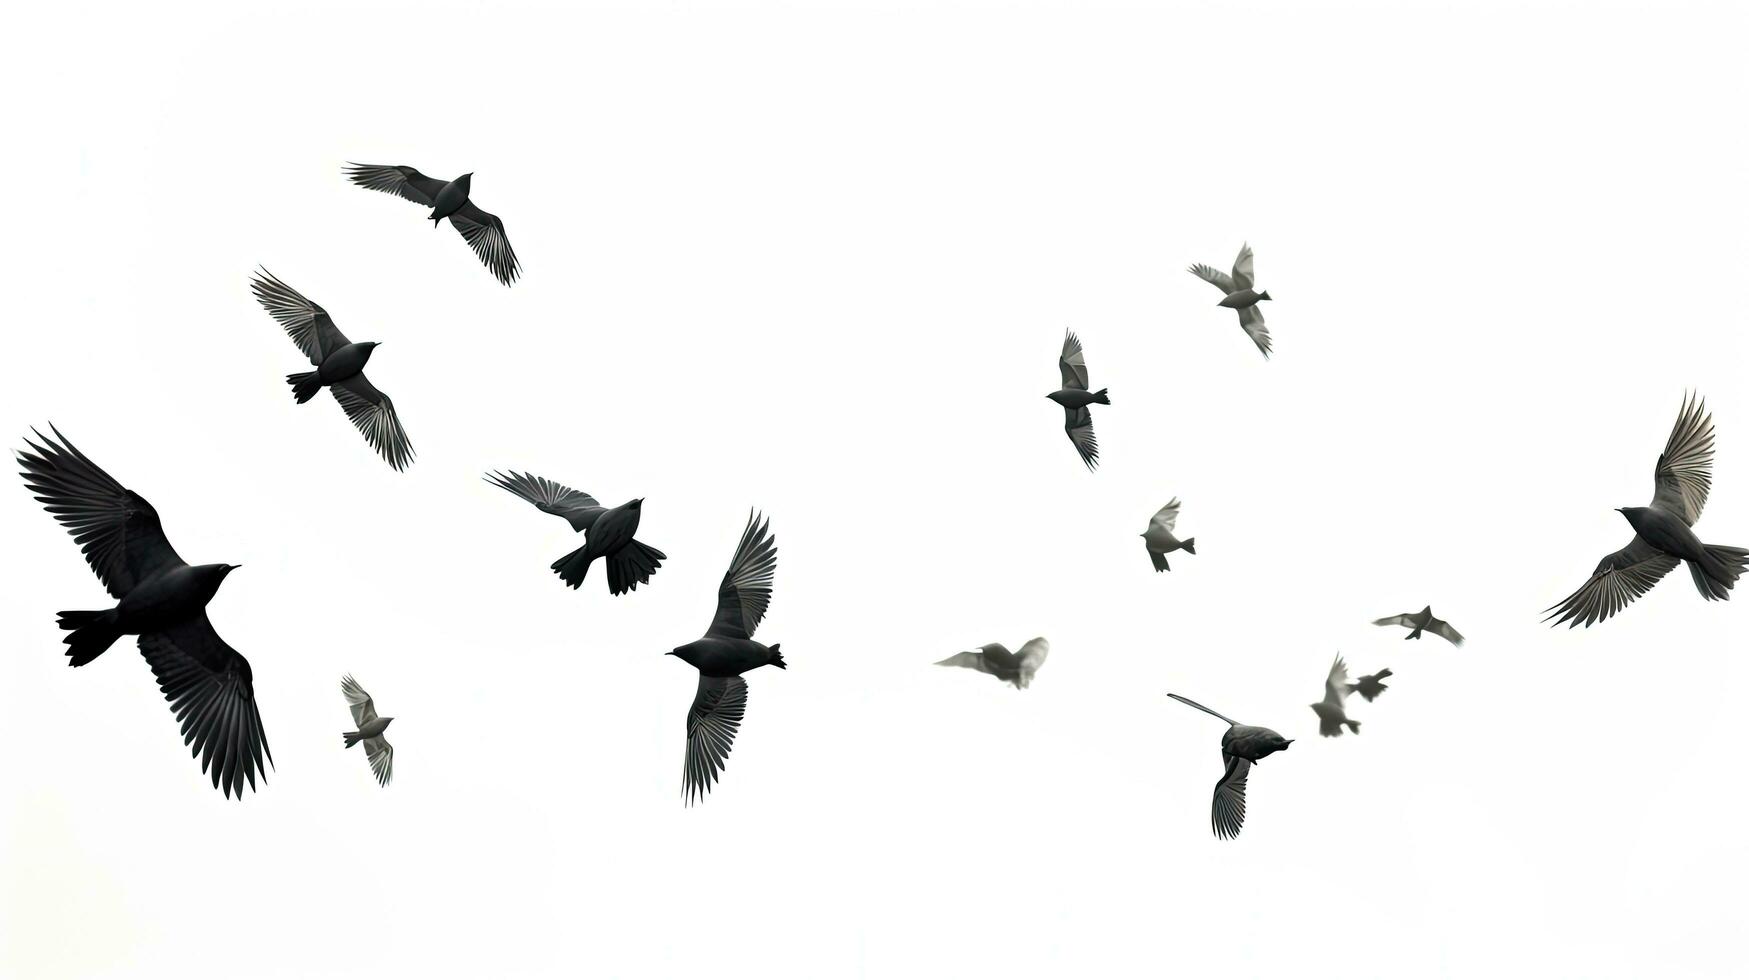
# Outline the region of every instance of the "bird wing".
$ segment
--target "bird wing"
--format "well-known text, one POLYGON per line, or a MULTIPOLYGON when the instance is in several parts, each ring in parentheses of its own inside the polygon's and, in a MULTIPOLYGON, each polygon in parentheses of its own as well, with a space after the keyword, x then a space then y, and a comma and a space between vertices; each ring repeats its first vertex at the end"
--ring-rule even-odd
POLYGON ((744 716, 747 698, 747 685, 742 677, 713 678, 701 675, 696 694, 687 716, 687 740, 683 792, 688 805, 703 799, 718 778, 744 716))
POLYGON ((936 663, 935 665, 964 667, 987 673, 996 674, 999 668, 1014 669, 1017 664, 1016 657, 1002 643, 986 644, 978 649, 963 651, 936 663))
POLYGON ((765 613, 770 601, 776 562, 776 548, 766 520, 751 511, 749 521, 729 567, 719 587, 718 608, 705 636, 750 639, 765 613))
POLYGON ((1349 680, 1349 675, 1343 659, 1338 655, 1335 659, 1326 680, 1324 702, 1339 707, 1344 703, 1346 693, 1345 686, 1349 680))
POLYGON ((250 281, 256 299, 285 330, 287 334, 313 364, 319 366, 328 355, 351 342, 334 324, 328 313, 321 307, 279 280, 263 268, 250 281))
POLYGON ((1153 517, 1150 522, 1151 528, 1159 528, 1171 533, 1175 528, 1175 524, 1180 508, 1180 504, 1178 498, 1173 498, 1169 503, 1161 508, 1153 517))
POLYGON ((1241 308, 1237 311, 1241 328, 1254 342, 1267 359, 1272 352, 1271 339, 1260 304, 1254 304, 1250 306, 1241 308))
POLYGON ((1232 282, 1239 290, 1250 289, 1254 284, 1254 258, 1252 250, 1246 242, 1236 257, 1232 272, 1232 282))
POLYGON ((1382 626, 1400 626, 1411 627, 1415 625, 1413 618, 1413 614, 1407 613, 1394 616, 1385 617, 1373 621, 1373 625, 1382 626))
POLYGON ((1224 753, 1225 772, 1215 788, 1212 804, 1211 821, 1216 838, 1235 838, 1239 835, 1245 816, 1245 797, 1250 761, 1224 753))
POLYGON ((145 499, 130 491, 85 456, 51 425, 55 440, 33 431, 42 444, 25 440, 32 451, 17 454, 26 487, 69 532, 82 549, 88 563, 114 598, 121 599, 140 582, 163 570, 185 564, 165 537, 157 512, 145 499))
POLYGON ((1037 637, 1024 644, 1016 655, 1018 667, 1023 671, 1035 671, 1040 668, 1047 659, 1050 646, 1048 640, 1042 637, 1037 637))
POLYGON ((1066 389, 1075 389, 1086 390, 1089 386, 1089 378, 1082 346, 1077 336, 1072 332, 1067 332, 1059 361, 1062 387, 1066 389))
POLYGON ((1172 693, 1168 693, 1168 697, 1216 717, 1226 722, 1233 727, 1241 724, 1224 715, 1185 697, 1172 693))
POLYGON ((512 471, 506 475, 495 472, 486 475, 486 480, 530 502, 543 512, 557 515, 567 520, 575 531, 580 532, 590 527, 605 509, 590 495, 542 477, 512 471))
POLYGON ((520 274, 519 262, 508 240, 501 220, 496 216, 481 210, 470 201, 450 216, 451 223, 470 245, 476 255, 501 283, 509 287, 520 274))
POLYGON ((433 206, 437 194, 447 182, 428 177, 412 167, 393 165, 365 165, 348 163, 345 168, 346 176, 356 184, 371 189, 395 195, 428 207, 433 206))
POLYGON ((1691 394, 1685 401, 1680 415, 1659 458, 1655 474, 1655 494, 1651 505, 1676 514, 1692 526, 1699 518, 1710 493, 1714 431, 1711 416, 1706 412, 1704 401, 1696 401, 1691 394))
POLYGON ((1098 461, 1098 448, 1089 409, 1085 406, 1078 408, 1065 408, 1065 431, 1081 458, 1090 470, 1095 469, 1098 461))
POLYGON ((217 635, 204 612, 165 630, 139 635, 139 647, 180 724, 185 744, 192 746, 192 754, 201 758, 202 772, 210 772, 214 787, 241 799, 245 778, 253 790, 258 773, 265 783, 264 760, 271 765, 272 759, 252 690, 252 672, 247 660, 217 635))
POLYGON ((1226 273, 1207 265, 1198 263, 1188 267, 1188 271, 1221 289, 1224 294, 1230 294, 1237 291, 1234 282, 1226 273))
POLYGON ((384 737, 367 738, 362 743, 372 771, 381 786, 386 786, 391 781, 394 750, 384 737))
POLYGON ((397 471, 403 470, 412 460, 414 454, 391 400, 373 385, 362 372, 347 379, 333 384, 330 389, 348 417, 364 436, 369 444, 397 471))
POLYGON ((379 717, 371 697, 356 681, 351 675, 345 675, 342 681, 341 689, 350 709, 355 725, 362 727, 379 717))
POLYGON ((1592 624, 1607 619, 1644 594, 1679 563, 1679 559, 1656 550, 1636 534, 1627 547, 1604 558, 1584 585, 1565 599, 1544 611, 1551 613, 1544 620, 1554 619, 1554 625, 1569 621, 1569 627, 1592 624))
POLYGON ((1447 622, 1436 618, 1431 618, 1425 630, 1446 639, 1456 646, 1461 646, 1465 638, 1447 622))

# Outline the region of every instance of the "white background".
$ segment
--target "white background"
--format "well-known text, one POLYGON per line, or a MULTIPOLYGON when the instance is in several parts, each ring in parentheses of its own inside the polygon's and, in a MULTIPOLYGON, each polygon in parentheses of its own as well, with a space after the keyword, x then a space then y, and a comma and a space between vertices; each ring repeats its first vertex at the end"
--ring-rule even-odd
POLYGON ((1740 966, 1749 795, 1743 782, 1744 602, 1705 604, 1682 572, 1600 628, 1550 630, 1538 617, 1631 534, 1613 508, 1650 499, 1653 465, 1688 387, 1707 394, 1721 430, 1705 540, 1749 546, 1749 385, 1744 384, 1745 14, 1730 4, 905 4, 469 4, 30 6, 9 29, 5 361, 0 416, 12 447, 48 420, 157 509, 185 558, 243 564, 210 608, 217 629, 249 657, 278 769, 240 805, 211 790, 130 643, 77 672, 65 668, 54 612, 107 603, 68 536, 16 485, 0 511, 0 973, 22 977, 1717 976, 1740 966), (684 719, 695 675, 661 653, 700 634, 749 507, 769 512, 781 554, 763 641, 782 643, 791 668, 752 673, 749 713, 721 785, 700 808, 680 805, 684 719), (295 406, 282 377, 307 366, 246 288, 257 262, 325 306, 351 338, 383 341, 369 374, 397 402, 419 458, 399 475, 373 455, 329 398, 295 406), (581 539, 479 477, 493 468, 526 468, 617 502, 647 496, 641 537, 672 556, 647 588, 610 600, 601 568, 574 594, 545 568, 581 539), (474 173, 476 202, 503 218, 527 276, 507 290, 414 205, 347 185, 345 160, 474 173), (1222 724, 1166 700, 1170 689, 1301 740, 1254 772, 1244 836, 1217 842, 1207 824, 1222 724), (1105 465, 1087 474, 1047 400, 1065 327, 1085 340, 1105 465), (1357 671, 1398 673, 1355 737, 1320 740, 1309 708, 1338 649, 1357 671), (1278 353, 1265 362, 1187 263, 1226 265, 1249 239, 1278 353), (341 673, 353 672, 395 721, 396 781, 379 790, 359 751, 342 751, 341 673), (931 662, 974 645, 1049 637, 1052 658, 1027 692, 931 662), (1137 534, 1172 495, 1201 551, 1154 575, 1137 534), (1460 650, 1368 623, 1430 602, 1472 639, 1460 650))

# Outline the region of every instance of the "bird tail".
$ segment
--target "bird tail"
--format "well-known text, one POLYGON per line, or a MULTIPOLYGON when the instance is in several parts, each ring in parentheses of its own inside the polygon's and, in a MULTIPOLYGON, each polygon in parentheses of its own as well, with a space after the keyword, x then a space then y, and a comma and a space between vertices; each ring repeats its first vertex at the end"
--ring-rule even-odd
POLYGON ((617 595, 634 590, 637 586, 648 582, 666 556, 663 552, 634 540, 618 552, 605 558, 611 594, 617 595))
POLYGON ((780 650, 780 644, 774 644, 769 648, 770 658, 770 664, 781 669, 787 669, 787 665, 782 656, 780 650))
POLYGON ((1154 568, 1156 572, 1169 571, 1169 566, 1168 561, 1164 553, 1150 551, 1149 554, 1154 568))
POLYGON ((359 731, 343 732, 344 747, 349 748, 356 744, 364 738, 359 731))
POLYGON ((287 375, 287 383, 292 387, 297 404, 301 404, 307 402, 317 394, 321 387, 317 371, 307 372, 287 375))
POLYGON ((1358 734, 1360 726, 1360 722, 1351 720, 1346 720, 1343 724, 1347 725, 1351 733, 1358 734))
POLYGON ((1423 631, 1421 627, 1417 627, 1403 637, 1405 640, 1420 639, 1423 631))
POLYGON ((1108 395, 1108 389, 1103 388, 1091 395, 1093 403, 1111 405, 1108 395))
POLYGON ((116 614, 114 609, 99 611, 63 611, 58 613, 58 624, 61 629, 71 631, 64 639, 68 647, 66 653, 70 660, 70 666, 79 667, 91 662, 108 649, 122 634, 116 627, 116 614))
POLYGON ((589 567, 593 560, 587 553, 587 544, 553 562, 550 567, 559 575, 566 585, 574 589, 579 588, 584 580, 589 567))
POLYGON ((1706 560, 1702 562, 1689 562, 1690 571, 1697 588, 1705 599, 1727 600, 1730 591, 1749 564, 1749 550, 1729 546, 1703 545, 1706 560))
POLYGON ((1182 550, 1194 555, 1196 554, 1195 545, 1195 538, 1193 537, 1181 542, 1182 550))
POLYGON ((1258 295, 1258 301, 1272 300, 1272 298, 1266 290, 1258 295))

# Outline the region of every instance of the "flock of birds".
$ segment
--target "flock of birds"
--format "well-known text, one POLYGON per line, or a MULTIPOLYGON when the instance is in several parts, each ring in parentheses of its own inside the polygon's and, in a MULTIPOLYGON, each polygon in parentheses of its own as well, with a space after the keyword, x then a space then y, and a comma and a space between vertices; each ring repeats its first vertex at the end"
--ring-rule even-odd
MULTIPOLYGON (((154 506, 99 467, 51 425, 52 438, 38 432, 17 455, 26 487, 71 534, 116 604, 107 609, 58 613, 71 667, 91 663, 122 637, 134 635, 189 748, 217 789, 238 800, 272 764, 248 660, 216 634, 204 611, 236 565, 188 565, 170 544, 154 506)), ((1657 464, 1650 505, 1618 508, 1635 533, 1627 546, 1604 557, 1583 586, 1545 612, 1555 625, 1592 626, 1619 612, 1683 562, 1703 598, 1724 600, 1749 563, 1746 549, 1704 544, 1692 530, 1710 494, 1714 433, 1704 402, 1688 396, 1657 464)), ((762 666, 786 667, 779 645, 753 639, 771 600, 777 551, 768 520, 754 511, 718 588, 716 612, 702 637, 667 651, 698 671, 698 685, 687 718, 682 795, 688 805, 701 800, 718 780, 745 715, 747 673, 762 666)), ((352 342, 322 307, 263 269, 250 282, 255 297, 315 368, 286 378, 300 405, 328 389, 370 446, 397 472, 412 464, 414 452, 391 399, 364 375, 377 342, 352 342)), ((595 497, 543 477, 513 471, 487 473, 486 480, 569 524, 584 543, 549 566, 565 585, 578 589, 597 560, 604 565, 609 594, 621 595, 648 583, 668 555, 637 539, 643 499, 605 508, 595 497)), ((500 220, 471 201, 471 173, 445 182, 405 166, 351 165, 344 172, 353 183, 428 206, 434 227, 447 217, 491 274, 508 287, 522 271, 500 220)), ((1228 723, 1221 742, 1224 769, 1213 795, 1211 823, 1216 837, 1236 837, 1243 826, 1250 767, 1293 743, 1270 728, 1243 724, 1176 693, 1168 696, 1228 723)), ((1047 396, 1063 407, 1068 438, 1089 471, 1099 463, 1090 407, 1111 404, 1107 389, 1091 390, 1082 342, 1070 331, 1059 355, 1061 387, 1047 396)), ((1199 263, 1188 270, 1222 291, 1220 306, 1236 310, 1242 330, 1268 358, 1272 342, 1258 304, 1272 297, 1255 288, 1254 255, 1247 243, 1228 274, 1199 263)), ((343 733, 345 749, 361 743, 375 779, 385 787, 392 778, 394 750, 384 735, 393 718, 379 715, 373 697, 348 674, 340 687, 357 729, 343 733)), ((1387 689, 1388 668, 1353 680, 1337 655, 1313 711, 1326 738, 1360 731, 1345 705, 1353 693, 1370 703, 1387 689)), ((971 668, 1024 690, 1034 682, 1049 653, 1049 642, 1038 636, 1013 653, 999 642, 958 653, 938 665, 971 668)), ((1173 552, 1196 555, 1195 538, 1175 536, 1181 503, 1175 497, 1154 515, 1141 535, 1155 572, 1168 571, 1173 552)), ((1428 608, 1376 620, 1374 625, 1407 627, 1406 640, 1432 633, 1460 647, 1465 637, 1428 608)))

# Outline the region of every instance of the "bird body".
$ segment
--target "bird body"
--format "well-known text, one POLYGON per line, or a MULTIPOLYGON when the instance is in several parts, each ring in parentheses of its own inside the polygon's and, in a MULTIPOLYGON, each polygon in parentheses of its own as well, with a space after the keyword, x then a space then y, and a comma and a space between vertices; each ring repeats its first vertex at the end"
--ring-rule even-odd
POLYGON ((491 473, 485 479, 535 505, 540 511, 564 518, 578 532, 585 534, 585 544, 552 563, 550 567, 569 587, 579 588, 592 564, 598 559, 606 559, 610 593, 618 596, 648 582, 667 555, 634 539, 640 524, 643 498, 637 498, 613 508, 603 508, 594 497, 541 477, 513 471, 507 474, 491 473))
POLYGON ((349 747, 361 740, 372 738, 382 735, 393 720, 393 717, 380 717, 361 725, 357 731, 344 733, 345 747, 349 747))
POLYGON ((1245 817, 1249 768, 1274 752, 1286 750, 1293 741, 1268 728, 1242 724, 1183 696, 1169 693, 1169 697, 1227 722, 1229 727, 1223 736, 1221 745, 1224 771, 1215 788, 1211 809, 1211 823, 1214 834, 1220 839, 1238 837, 1245 817))
POLYGON ((145 579, 127 593, 111 612, 113 628, 120 634, 133 635, 162 629, 201 613, 216 595, 222 582, 236 566, 224 564, 207 564, 192 566, 183 564, 168 568, 145 579))
POLYGON ((1292 740, 1287 740, 1271 729, 1259 726, 1232 724, 1222 738, 1222 752, 1254 763, 1277 751, 1284 750, 1292 740))
POLYGON ((1035 637, 1022 646, 1018 653, 1010 652, 1002 643, 987 644, 977 649, 965 651, 938 662, 937 665, 964 667, 990 674, 1018 689, 1028 688, 1049 655, 1050 644, 1044 637, 1035 637))
POLYGON ((1079 389, 1063 389, 1046 396, 1067 409, 1077 409, 1093 404, 1100 404, 1107 405, 1111 404, 1106 389, 1102 389, 1097 392, 1090 392, 1079 389))
POLYGON ((1082 348, 1076 334, 1067 331, 1059 360, 1061 388, 1046 397, 1061 405, 1065 412, 1065 430, 1069 439, 1090 471, 1096 467, 1098 460, 1098 448, 1092 425, 1090 405, 1097 404, 1109 405, 1108 389, 1089 391, 1088 374, 1082 348))
POLYGON ((434 229, 446 217, 456 214, 468 203, 472 172, 445 183, 434 197, 432 203, 432 211, 429 217, 434 223, 434 229))
POLYGON ((1258 302, 1272 299, 1267 292, 1254 289, 1254 256, 1247 242, 1242 248, 1229 274, 1200 263, 1191 265, 1188 271, 1221 290, 1223 296, 1217 306, 1237 310, 1241 329, 1250 337, 1265 357, 1269 357, 1272 348, 1270 335, 1258 302))
POLYGON ((720 678, 736 676, 761 666, 770 665, 787 670, 778 645, 768 646, 751 639, 707 636, 676 648, 671 654, 699 670, 702 676, 720 678))
POLYGON ((325 356, 318 366, 316 374, 322 385, 329 386, 353 378, 361 373, 379 342, 359 342, 346 344, 325 356))
POLYGON ((1151 518, 1148 530, 1141 533, 1156 572, 1170 570, 1165 555, 1174 551, 1182 550, 1192 555, 1196 554, 1194 537, 1180 540, 1175 537, 1175 523, 1180 507, 1178 499, 1174 498, 1151 518))
POLYGON ((1218 302, 1218 306, 1235 309, 1243 309, 1253 306, 1258 302, 1272 299, 1266 291, 1259 292, 1252 289, 1240 289, 1226 295, 1218 302))
POLYGON ((1448 623, 1439 619, 1432 614, 1430 606, 1425 606, 1422 611, 1381 618, 1373 621, 1373 625, 1388 626, 1401 626, 1410 627, 1410 632, 1403 638, 1407 640, 1420 640, 1424 631, 1431 632, 1446 639, 1456 646, 1462 646, 1465 637, 1448 623))

